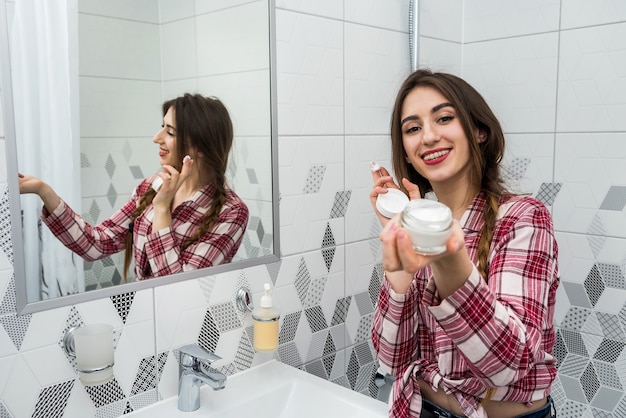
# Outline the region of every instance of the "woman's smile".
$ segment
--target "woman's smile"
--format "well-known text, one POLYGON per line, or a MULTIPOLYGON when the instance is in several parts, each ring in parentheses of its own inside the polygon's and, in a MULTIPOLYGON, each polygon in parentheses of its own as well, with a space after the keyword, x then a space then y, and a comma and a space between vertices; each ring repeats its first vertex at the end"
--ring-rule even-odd
POLYGON ((422 154, 422 158, 426 165, 434 165, 439 163, 445 160, 449 154, 451 150, 449 149, 441 149, 439 150, 434 150, 428 151, 422 154))

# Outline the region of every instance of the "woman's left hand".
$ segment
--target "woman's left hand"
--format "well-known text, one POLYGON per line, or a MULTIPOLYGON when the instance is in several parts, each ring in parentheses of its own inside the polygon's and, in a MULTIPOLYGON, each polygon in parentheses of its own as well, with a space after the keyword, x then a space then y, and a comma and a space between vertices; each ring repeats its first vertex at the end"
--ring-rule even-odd
POLYGON ((182 168, 180 172, 170 165, 162 165, 163 170, 157 174, 163 179, 163 182, 152 202, 155 207, 162 205, 169 210, 177 191, 184 182, 190 173, 193 162, 193 159, 189 159, 183 162, 182 168))
POLYGON ((436 255, 425 255, 416 253, 412 246, 410 238, 406 232, 399 227, 399 214, 389 222, 380 234, 383 250, 383 266, 386 272, 386 278, 390 283, 391 287, 398 293, 405 293, 410 286, 417 271, 429 265, 431 266, 432 276, 439 295, 443 299, 452 294, 464 284, 472 272, 473 264, 468 255, 465 247, 463 231, 458 221, 453 221, 452 233, 446 244, 446 251, 436 255))
POLYGON ((417 271, 434 262, 457 253, 464 247, 464 235, 458 221, 454 220, 452 233, 446 244, 446 251, 440 254, 434 255, 425 255, 415 252, 412 246, 411 240, 407 233, 399 225, 401 215, 397 215, 391 219, 383 229, 379 236, 382 243, 383 265, 384 269, 388 272, 403 271, 414 275, 417 271))

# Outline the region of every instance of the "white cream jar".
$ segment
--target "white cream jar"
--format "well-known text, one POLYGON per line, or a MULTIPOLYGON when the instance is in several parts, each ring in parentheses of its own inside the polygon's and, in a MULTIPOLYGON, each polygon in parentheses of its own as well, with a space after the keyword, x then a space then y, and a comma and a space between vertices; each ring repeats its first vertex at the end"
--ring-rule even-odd
POLYGON ((412 200, 405 206, 400 219, 400 225, 406 231, 410 238, 414 249, 418 254, 431 255, 439 254, 446 251, 446 243, 452 232, 452 215, 451 211, 447 206, 436 201, 425 199, 412 200))

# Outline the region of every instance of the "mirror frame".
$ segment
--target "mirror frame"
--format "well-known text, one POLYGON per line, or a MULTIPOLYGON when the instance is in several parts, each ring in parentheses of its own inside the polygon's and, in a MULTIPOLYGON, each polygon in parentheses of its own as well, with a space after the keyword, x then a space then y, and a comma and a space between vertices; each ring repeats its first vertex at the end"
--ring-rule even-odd
POLYGON ((0 6, 0 48, 0 82, 2 113, 4 124, 4 135, 8 193, 9 198, 12 247, 17 316, 77 304, 121 294, 134 292, 187 280, 209 276, 240 269, 276 262, 280 260, 278 168, 277 96, 275 0, 268 0, 269 31, 268 36, 269 47, 270 101, 270 137, 272 168, 272 206, 273 254, 246 260, 242 260, 198 270, 183 272, 171 275, 104 288, 35 302, 28 302, 26 292, 25 267, 26 262, 23 247, 21 209, 18 179, 17 154, 17 143, 14 114, 7 14, 5 3, 0 6))

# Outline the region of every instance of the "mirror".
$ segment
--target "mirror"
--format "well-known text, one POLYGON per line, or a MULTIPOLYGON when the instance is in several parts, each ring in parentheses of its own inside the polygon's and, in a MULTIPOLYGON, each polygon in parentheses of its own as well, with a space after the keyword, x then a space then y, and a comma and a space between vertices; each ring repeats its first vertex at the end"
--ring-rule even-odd
POLYGON ((32 6, 30 1, 6 0, 2 13, 1 54, 2 97, 18 314, 28 313, 276 261, 279 255, 276 129, 275 124, 275 70, 273 0, 223 0, 219 1, 141 0, 65 0, 32 6), (219 98, 227 107, 233 122, 235 136, 227 173, 227 184, 244 200, 249 210, 249 220, 242 244, 230 263, 142 281, 123 280, 123 253, 93 262, 82 261, 63 246, 64 254, 45 239, 48 229, 40 223, 41 203, 37 195, 19 195, 17 172, 36 175, 51 185, 66 202, 88 222, 96 226, 127 202, 138 182, 160 170, 158 148, 151 140, 162 124, 161 103, 185 93, 198 93, 219 98), (52 254, 57 259, 66 257, 74 273, 41 275, 43 261, 52 254), (55 136, 61 137, 61 145, 54 145, 55 136))

